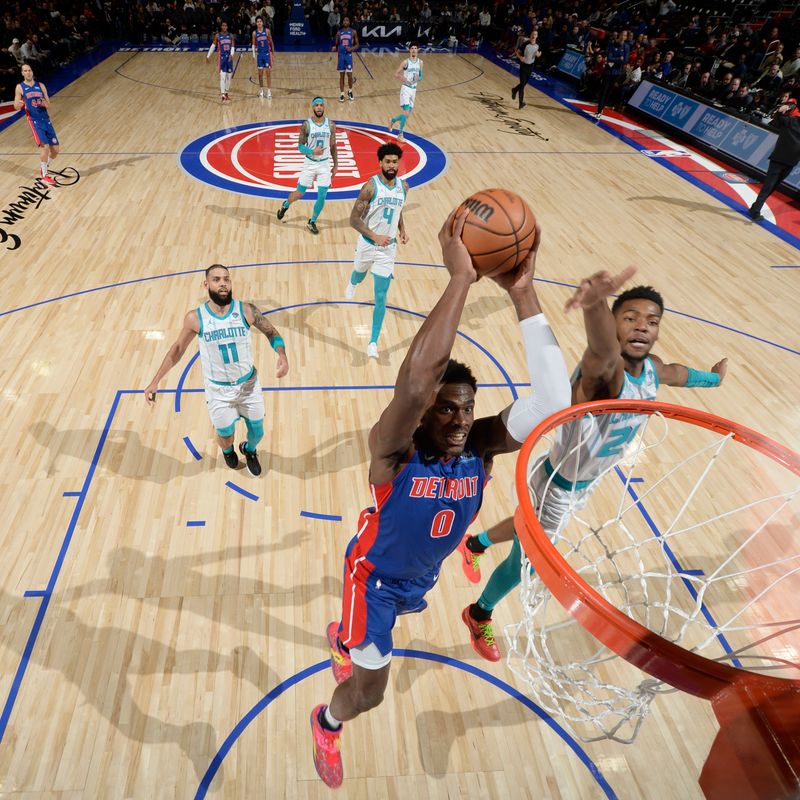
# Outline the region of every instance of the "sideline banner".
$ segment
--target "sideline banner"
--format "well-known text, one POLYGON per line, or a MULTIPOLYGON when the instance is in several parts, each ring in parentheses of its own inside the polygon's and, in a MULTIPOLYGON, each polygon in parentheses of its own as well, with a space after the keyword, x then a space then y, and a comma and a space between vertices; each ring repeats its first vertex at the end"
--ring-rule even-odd
POLYGON ((584 73, 586 68, 585 63, 585 55, 581 52, 576 50, 572 50, 568 48, 565 51, 558 65, 558 70, 579 79, 584 73))
POLYGON ((311 37, 311 33, 310 26, 304 11, 301 0, 294 0, 285 28, 284 36, 289 41, 296 43, 300 41, 310 41, 311 37))
MULTIPOLYGON (((762 172, 767 172, 768 159, 777 139, 777 134, 768 129, 741 119, 695 98, 685 96, 669 88, 643 80, 628 103, 633 107, 682 132, 723 155, 730 156, 762 172)), ((798 164, 783 183, 800 191, 800 165, 798 164)))

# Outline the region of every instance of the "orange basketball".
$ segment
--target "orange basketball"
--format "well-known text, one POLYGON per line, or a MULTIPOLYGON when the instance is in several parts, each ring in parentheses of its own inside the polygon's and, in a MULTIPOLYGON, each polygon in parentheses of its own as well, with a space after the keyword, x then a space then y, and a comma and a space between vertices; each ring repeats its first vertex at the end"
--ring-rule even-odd
POLYGON ((479 191, 465 200, 458 209, 459 214, 463 207, 467 207, 470 212, 466 219, 461 238, 472 258, 473 264, 479 276, 491 276, 516 269, 525 259, 535 242, 536 232, 535 228, 536 222, 534 215, 527 203, 518 195, 508 190, 494 188, 479 191))

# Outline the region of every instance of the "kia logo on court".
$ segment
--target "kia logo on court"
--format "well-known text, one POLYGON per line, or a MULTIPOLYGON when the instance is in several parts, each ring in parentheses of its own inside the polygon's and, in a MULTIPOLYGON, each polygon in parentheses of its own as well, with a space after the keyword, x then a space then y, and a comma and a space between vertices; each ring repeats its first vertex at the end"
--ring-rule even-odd
MULTIPOLYGON (((242 125, 209 133, 187 144, 180 154, 180 164, 187 173, 198 180, 224 190, 267 198, 283 198, 296 187, 305 158, 298 150, 300 126, 304 120, 282 120, 242 125)), ((338 161, 338 169, 327 196, 328 200, 355 199, 364 182, 379 171, 377 150, 380 145, 396 140, 384 127, 365 123, 336 121, 338 161)), ((430 182, 444 171, 447 161, 444 152, 430 141, 414 134, 406 134, 399 174, 412 188, 430 182)), ((310 190, 304 197, 313 199, 316 193, 310 190)))

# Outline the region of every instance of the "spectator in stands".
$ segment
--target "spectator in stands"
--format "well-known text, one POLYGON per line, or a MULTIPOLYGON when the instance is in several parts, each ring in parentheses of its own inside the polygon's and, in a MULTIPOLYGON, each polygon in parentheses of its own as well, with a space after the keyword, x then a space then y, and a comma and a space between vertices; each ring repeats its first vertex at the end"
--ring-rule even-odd
POLYGON ((678 89, 689 89, 688 84, 693 66, 691 62, 686 62, 680 71, 673 70, 670 74, 669 83, 678 89))
POLYGON ((667 80, 672 70, 673 65, 672 61, 674 56, 674 51, 670 50, 665 55, 656 74, 661 80, 667 80))
POLYGON ((742 83, 741 79, 737 77, 733 77, 723 93, 717 97, 718 102, 725 107, 731 107, 734 100, 742 83))
POLYGON ((641 55, 638 60, 633 64, 627 64, 624 69, 624 75, 620 93, 620 106, 624 107, 627 103, 641 82, 643 75, 642 68, 644 59, 641 55))
POLYGON ((754 220, 761 219, 761 210, 766 200, 788 176, 800 160, 800 114, 796 101, 793 100, 779 107, 778 113, 773 119, 769 126, 778 132, 778 138, 774 148, 769 157, 769 165, 762 188, 753 204, 749 210, 749 216, 754 220))
POLYGON ((754 84, 754 88, 762 89, 769 95, 777 95, 782 83, 783 77, 780 72, 779 64, 773 63, 765 74, 754 84))
POLYGON ((20 42, 19 38, 13 38, 12 42, 8 49, 11 54, 12 54, 17 62, 18 66, 22 65, 24 62, 21 51, 20 42))
MULTIPOLYGON (((732 72, 728 71, 723 73, 722 77, 717 86, 714 98, 717 101, 721 101, 724 96, 729 92, 734 76, 732 72)), ((737 77, 740 82, 741 78, 737 77)))
POLYGON ((674 11, 677 7, 676 3, 672 0, 662 0, 659 4, 659 16, 664 17, 668 15, 674 11))
POLYGON ((715 85, 713 80, 709 71, 706 71, 702 73, 701 72, 698 84, 694 87, 692 91, 699 96, 707 100, 713 99, 715 92, 715 85))
POLYGON ((738 88, 734 96, 727 102, 727 107, 735 111, 743 114, 751 110, 753 103, 753 99, 750 93, 749 88, 746 84, 742 83, 738 88))
POLYGON ((784 79, 797 74, 800 72, 800 47, 797 47, 793 58, 785 63, 782 67, 782 71, 784 79))
POLYGON ((608 102, 613 100, 613 96, 619 85, 621 73, 625 63, 625 52, 623 47, 621 34, 617 33, 609 45, 606 55, 606 65, 602 75, 597 110, 595 116, 599 118, 608 102))

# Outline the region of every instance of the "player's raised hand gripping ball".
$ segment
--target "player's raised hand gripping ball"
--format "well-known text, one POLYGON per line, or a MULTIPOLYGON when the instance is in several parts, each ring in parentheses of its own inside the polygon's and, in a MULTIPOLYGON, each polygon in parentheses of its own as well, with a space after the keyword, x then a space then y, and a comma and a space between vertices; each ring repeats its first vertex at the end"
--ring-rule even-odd
POLYGON ((478 276, 491 276, 516 269, 526 258, 536 239, 536 220, 529 206, 519 195, 507 190, 494 188, 477 192, 465 200, 458 209, 466 207, 469 211, 462 234, 462 240, 470 254, 478 276))

